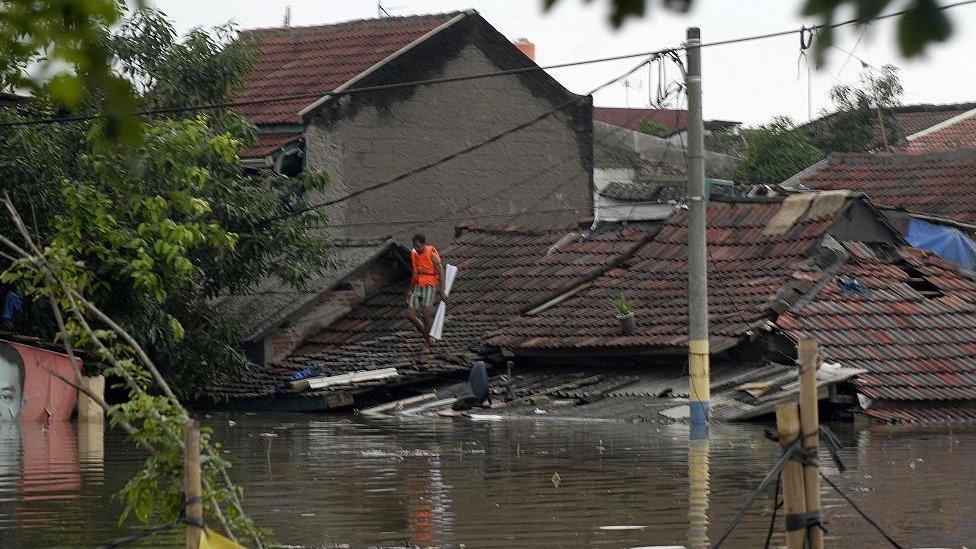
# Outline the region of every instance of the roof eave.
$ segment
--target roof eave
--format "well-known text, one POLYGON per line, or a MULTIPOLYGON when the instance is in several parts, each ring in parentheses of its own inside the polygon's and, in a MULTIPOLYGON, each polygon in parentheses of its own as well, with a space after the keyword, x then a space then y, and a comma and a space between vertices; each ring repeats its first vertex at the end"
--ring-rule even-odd
POLYGON ((452 26, 468 16, 477 14, 476 10, 471 9, 462 12, 403 47, 354 77, 299 111, 299 117, 304 121, 321 107, 336 97, 336 93, 349 89, 356 83, 377 71, 395 59, 405 54, 441 31, 452 26))
POLYGON ((345 272, 328 286, 322 288, 318 291, 313 293, 296 305, 285 310, 273 320, 265 322, 263 326, 256 329, 245 337, 245 341, 259 341, 272 333, 291 317, 304 311, 307 307, 324 294, 332 290, 351 276, 362 266, 374 261, 392 248, 399 246, 394 240, 388 240, 379 246, 368 256, 354 266, 350 266, 345 272))

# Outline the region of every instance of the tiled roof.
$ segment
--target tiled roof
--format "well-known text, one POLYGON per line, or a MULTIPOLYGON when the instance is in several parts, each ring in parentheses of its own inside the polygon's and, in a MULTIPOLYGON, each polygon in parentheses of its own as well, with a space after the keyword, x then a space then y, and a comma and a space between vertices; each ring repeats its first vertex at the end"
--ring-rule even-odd
POLYGON ((776 323, 795 336, 813 337, 821 343, 825 360, 868 370, 855 381, 859 391, 871 399, 887 401, 960 401, 976 399, 976 278, 932 254, 906 246, 897 250, 848 241, 845 245, 852 259, 838 272, 838 277, 855 278, 869 290, 858 292, 846 292, 837 284, 826 285, 814 299, 782 315, 776 323), (926 280, 928 298, 911 286, 926 280))
POLYGON ((376 257, 393 243, 384 239, 372 241, 340 241, 334 242, 337 264, 334 268, 326 270, 308 281, 303 288, 296 288, 275 278, 266 280, 246 291, 221 297, 214 302, 214 306, 233 312, 247 321, 245 340, 253 341, 300 309, 312 299, 331 287, 370 258, 376 257))
MULTIPOLYGON (((642 247, 624 264, 601 277, 585 290, 536 315, 525 315, 500 330, 490 339, 489 344, 527 351, 547 349, 577 350, 613 347, 648 348, 675 350, 687 346, 687 209, 667 220, 652 240, 642 247), (627 299, 637 319, 637 327, 628 335, 621 334, 612 303, 621 294, 627 299)), ((710 202, 708 210, 709 275, 710 335, 713 352, 730 347, 757 324, 774 316, 770 309, 771 302, 784 295, 787 287, 795 288, 793 300, 810 290, 825 274, 810 258, 837 214, 845 209, 850 199, 844 197, 832 207, 818 208, 812 212, 797 211, 798 221, 784 226, 778 234, 767 229, 781 210, 781 202, 755 203, 736 203, 710 202)))
POLYGON ((458 13, 439 14, 359 20, 335 24, 315 26, 266 28, 245 30, 240 33, 243 39, 253 38, 257 41, 260 51, 250 76, 236 99, 240 101, 260 100, 275 97, 299 95, 313 95, 311 97, 241 106, 240 111, 252 122, 258 124, 299 123, 299 111, 316 101, 317 97, 332 91, 460 14, 458 13))
POLYGON ((791 179, 790 183, 801 183, 809 188, 825 190, 848 189, 865 193, 872 201, 880 206, 900 207, 914 213, 942 216, 965 222, 976 222, 976 149, 913 155, 887 153, 870 154, 835 153, 819 164, 791 179))
MULTIPOLYGON (((886 128, 887 137, 890 145, 894 144, 894 137, 902 138, 916 133, 950 119, 976 107, 976 103, 960 103, 939 105, 927 104, 905 105, 893 108, 892 110, 898 129, 897 136, 893 134, 893 128, 886 128)), ((809 123, 804 126, 808 131, 816 132, 828 125, 831 118, 835 114, 830 114, 809 123)), ((874 136, 868 148, 873 149, 882 147, 884 143, 880 125, 874 123, 873 132, 874 136)))
POLYGON ((863 412, 878 421, 888 423, 935 423, 939 424, 952 423, 976 423, 976 405, 964 404, 934 405, 930 403, 926 403, 916 406, 889 406, 873 407, 863 412))
MULTIPOLYGON (((308 339, 283 363, 269 366, 260 373, 265 385, 270 387, 300 369, 324 367, 336 372, 395 366, 408 376, 468 368, 485 335, 502 326, 511 318, 588 279, 596 277, 648 239, 657 228, 649 226, 617 226, 582 238, 579 230, 562 227, 520 228, 496 226, 471 226, 460 229, 461 233, 451 244, 439 248, 444 260, 459 267, 458 280, 450 298, 443 342, 435 345, 431 353, 418 354, 420 338, 404 317, 406 281, 392 286, 357 306, 354 310, 322 332, 308 339)), ((251 384, 239 389, 254 392, 251 384)))
POLYGON ((610 107, 593 107, 593 119, 606 123, 633 130, 637 129, 640 123, 645 121, 658 124, 664 127, 668 135, 684 130, 687 124, 688 116, 688 110, 662 109, 645 109, 610 107))
POLYGON ((971 103, 946 104, 942 105, 924 104, 902 106, 894 109, 895 117, 899 127, 906 136, 916 133, 963 113, 976 107, 976 103, 971 103))
POLYGON ((976 148, 976 116, 972 116, 945 127, 928 133, 911 141, 899 149, 900 152, 911 154, 948 151, 965 148, 976 148))
POLYGON ((259 133, 254 143, 241 150, 240 157, 245 159, 250 158, 263 158, 273 153, 283 146, 303 138, 303 133, 259 133))

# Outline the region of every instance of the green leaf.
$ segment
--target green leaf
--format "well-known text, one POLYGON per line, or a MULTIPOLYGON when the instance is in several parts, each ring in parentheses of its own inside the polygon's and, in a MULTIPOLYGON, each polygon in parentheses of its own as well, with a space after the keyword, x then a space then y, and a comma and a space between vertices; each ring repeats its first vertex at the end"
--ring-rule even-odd
POLYGON ((915 0, 915 4, 898 20, 898 40, 900 51, 907 59, 921 55, 928 44, 947 40, 952 33, 952 26, 946 13, 934 0, 915 0))

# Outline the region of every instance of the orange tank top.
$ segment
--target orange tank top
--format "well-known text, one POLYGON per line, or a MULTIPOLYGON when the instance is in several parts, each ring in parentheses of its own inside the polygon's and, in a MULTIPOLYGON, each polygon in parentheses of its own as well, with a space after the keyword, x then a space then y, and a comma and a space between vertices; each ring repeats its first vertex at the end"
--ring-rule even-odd
POLYGON ((427 245, 423 253, 418 253, 416 249, 411 249, 411 257, 413 273, 413 284, 419 286, 438 286, 439 278, 433 259, 433 254, 438 252, 433 246, 427 245))

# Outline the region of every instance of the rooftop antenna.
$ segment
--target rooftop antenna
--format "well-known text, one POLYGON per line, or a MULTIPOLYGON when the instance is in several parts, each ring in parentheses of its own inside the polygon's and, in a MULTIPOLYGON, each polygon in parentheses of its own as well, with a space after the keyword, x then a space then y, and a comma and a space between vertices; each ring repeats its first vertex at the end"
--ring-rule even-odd
POLYGON ((629 108, 629 93, 631 89, 640 90, 643 88, 643 79, 639 79, 635 81, 626 78, 623 82, 623 86, 625 89, 625 106, 629 108))
POLYGON ((288 4, 285 8, 285 11, 283 21, 283 26, 289 27, 291 23, 291 14, 292 6, 288 4))
POLYGON ((383 17, 390 17, 390 15, 388 11, 382 6, 382 0, 377 0, 377 7, 378 17, 382 18, 383 17))

